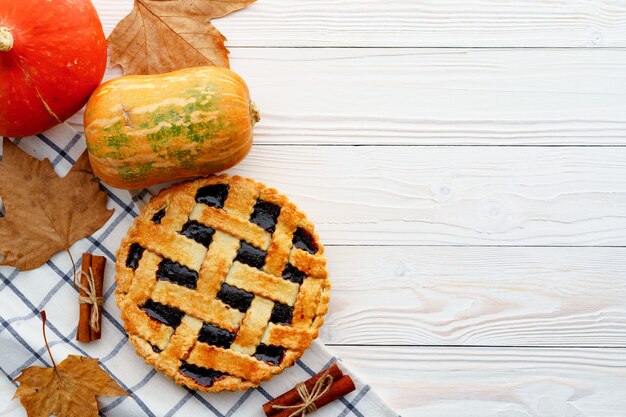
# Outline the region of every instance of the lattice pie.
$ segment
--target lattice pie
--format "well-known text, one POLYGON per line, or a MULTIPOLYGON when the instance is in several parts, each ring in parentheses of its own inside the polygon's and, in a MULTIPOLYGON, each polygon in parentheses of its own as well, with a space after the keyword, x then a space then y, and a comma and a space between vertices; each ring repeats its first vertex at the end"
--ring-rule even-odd
POLYGON ((151 200, 131 227, 117 254, 117 300, 126 329, 137 352, 147 362, 182 385, 206 391, 236 390, 252 387, 291 366, 316 337, 327 309, 330 289, 322 247, 311 223, 287 198, 276 191, 250 179, 220 175, 179 184, 163 191, 151 200))

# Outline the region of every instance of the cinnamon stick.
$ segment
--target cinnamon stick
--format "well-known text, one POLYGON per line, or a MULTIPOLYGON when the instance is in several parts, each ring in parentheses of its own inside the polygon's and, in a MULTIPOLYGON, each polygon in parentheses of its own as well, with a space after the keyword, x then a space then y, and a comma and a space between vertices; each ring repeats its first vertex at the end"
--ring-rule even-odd
MULTIPOLYGON (((96 297, 101 301, 103 294, 103 290, 104 272, 106 264, 106 258, 102 256, 92 256, 92 270, 94 278, 95 287, 96 293, 96 297)), ((101 339, 102 311, 102 306, 98 305, 99 310, 98 319, 98 324, 97 331, 90 327, 90 340, 92 341, 101 339)), ((90 306, 93 310, 94 306, 90 306)))
MULTIPOLYGON (((85 303, 81 303, 79 300, 79 320, 76 340, 80 342, 87 343, 91 341, 90 318, 92 305, 85 303)), ((82 254, 82 267, 81 267, 83 274, 80 275, 79 281, 81 285, 79 294, 80 298, 88 296, 87 295, 83 288, 88 288, 88 283, 85 274, 89 274, 89 269, 92 263, 92 255, 88 253, 82 254)))
POLYGON ((102 298, 103 290, 104 271, 106 263, 106 258, 86 253, 82 255, 82 264, 79 282, 80 286, 79 293, 79 317, 78 328, 76 338, 79 342, 88 343, 91 341, 100 339, 101 335, 101 327, 102 307, 99 303, 102 298), (97 316, 97 327, 92 321, 92 317, 95 313, 94 320, 97 316), (89 284, 93 277, 93 283, 89 284))
MULTIPOLYGON (((263 405, 263 410, 268 417, 274 416, 284 410, 273 406, 287 406, 302 403, 302 399, 296 390, 296 388, 294 388, 263 405)), ((343 372, 335 362, 329 368, 324 370, 303 382, 308 392, 311 391, 316 382, 325 375, 330 375, 334 383, 343 377, 343 372)), ((291 409, 292 413, 296 409, 291 409)))
MULTIPOLYGON (((301 396, 297 393, 296 388, 294 388, 271 401, 263 405, 263 410, 268 417, 272 416, 282 411, 282 409, 272 407, 275 406, 290 406, 302 402, 301 396)), ((330 375, 333 379, 335 381, 339 380, 344 374, 335 362, 328 369, 321 372, 304 382, 307 391, 310 391, 317 381, 326 374, 330 375)))
MULTIPOLYGON (((353 381, 350 376, 346 375, 333 383, 328 391, 314 402, 316 409, 318 409, 338 399, 355 390, 356 388, 353 381)), ((297 409, 292 408, 290 409, 282 409, 277 413, 273 414, 272 417, 291 417, 297 409)), ((306 411, 294 414, 297 416, 306 415, 306 411)), ((300 401, 297 405, 302 403, 300 401)))

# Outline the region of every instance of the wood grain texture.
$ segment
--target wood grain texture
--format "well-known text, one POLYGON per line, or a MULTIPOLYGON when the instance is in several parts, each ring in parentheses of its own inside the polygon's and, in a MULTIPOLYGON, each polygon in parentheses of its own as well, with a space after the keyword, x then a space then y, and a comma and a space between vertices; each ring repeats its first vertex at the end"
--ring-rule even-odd
POLYGON ((626 349, 582 349, 462 348, 418 347, 349 347, 330 348, 345 360, 346 365, 365 380, 404 417, 623 417, 626 406, 626 349))
POLYGON ((332 246, 327 248, 328 264, 333 286, 328 314, 321 332, 322 341, 329 344, 539 346, 626 346, 626 277, 623 261, 626 257, 626 248, 460 247, 428 247, 332 246))
MULTIPOLYGON (((232 54, 232 68, 241 74, 249 85, 253 99, 261 110, 262 121, 255 126, 255 144, 324 144, 443 145, 626 145, 626 82, 626 50, 546 50, 524 49, 513 50, 473 49, 301 49, 254 48, 234 50, 232 54)), ((75 128, 82 130, 82 113, 70 119, 75 128)), ((122 75, 117 66, 107 72, 107 79, 122 75)))
MULTIPOLYGON (((264 0, 256 2, 246 10, 213 22, 229 40, 229 47, 250 46, 296 46, 379 46, 427 47, 438 46, 474 47, 512 47, 564 46, 572 47, 626 46, 626 4, 618 0, 558 0, 554 1, 534 0, 395 0, 391 1, 363 0, 357 3, 349 0, 264 0)), ((110 33, 115 25, 131 8, 132 0, 93 0, 99 11, 106 34, 110 33)))
POLYGON ((579 246, 626 245, 626 148, 450 147, 382 147, 292 146, 256 146, 242 163, 228 172, 254 178, 277 188, 294 200, 316 224, 323 241, 328 244, 421 245, 554 245, 579 246))
POLYGON ((250 86, 253 98, 261 110, 262 120, 255 128, 256 143, 297 144, 417 144, 421 145, 458 144, 510 145, 515 144, 567 145, 572 144, 626 144, 626 82, 626 50, 470 50, 448 49, 425 50, 409 49, 262 49, 247 49, 233 52, 232 67, 243 75, 250 86))

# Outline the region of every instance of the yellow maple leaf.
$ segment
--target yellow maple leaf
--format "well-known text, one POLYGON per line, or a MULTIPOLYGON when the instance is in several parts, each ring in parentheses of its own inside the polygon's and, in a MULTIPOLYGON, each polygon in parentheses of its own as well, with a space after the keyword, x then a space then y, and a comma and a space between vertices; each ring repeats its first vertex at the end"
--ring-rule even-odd
POLYGON ((53 368, 32 366, 24 369, 15 380, 20 384, 13 398, 19 398, 29 417, 49 417, 52 413, 57 417, 98 417, 99 413, 96 396, 128 396, 127 392, 121 387, 99 366, 97 359, 74 355, 70 355, 57 366, 50 351, 45 332, 46 318, 45 310, 41 312, 44 342, 52 360, 53 368))
POLYGON ((15 380, 20 383, 14 398, 19 398, 29 417, 47 417, 53 414, 58 417, 98 417, 98 407, 96 396, 108 396, 106 397, 128 395, 98 364, 97 359, 74 355, 70 355, 55 368, 49 368, 32 366, 23 370, 21 375, 15 380))

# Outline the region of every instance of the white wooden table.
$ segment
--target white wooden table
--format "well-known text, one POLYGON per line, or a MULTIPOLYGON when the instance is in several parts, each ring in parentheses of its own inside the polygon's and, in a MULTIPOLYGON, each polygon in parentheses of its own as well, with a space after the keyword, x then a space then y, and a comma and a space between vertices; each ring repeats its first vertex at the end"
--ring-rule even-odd
MULTIPOLYGON (((306 211, 326 244, 334 287, 331 309, 321 338, 405 417, 624 417, 626 413, 626 91, 626 0, 260 0, 249 8, 213 23, 229 38, 233 69, 245 78, 262 113, 253 151, 234 172, 261 180, 284 191, 306 211)), ((107 35, 130 9, 132 0, 96 0, 107 35)))

